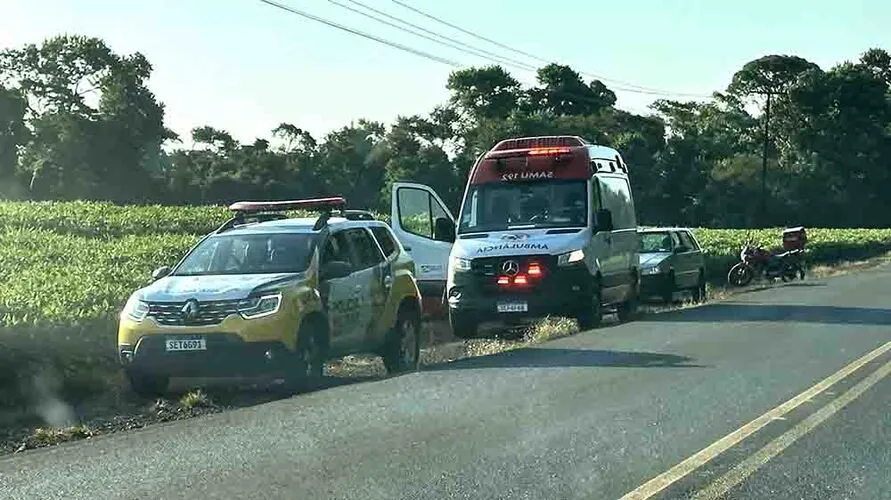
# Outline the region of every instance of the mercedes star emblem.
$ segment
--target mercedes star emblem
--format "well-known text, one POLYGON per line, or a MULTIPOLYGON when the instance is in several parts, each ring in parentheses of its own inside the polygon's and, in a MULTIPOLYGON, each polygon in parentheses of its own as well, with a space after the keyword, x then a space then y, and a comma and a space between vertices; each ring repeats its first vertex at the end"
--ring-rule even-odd
POLYGON ((189 299, 185 304, 181 311, 184 319, 188 321, 195 319, 199 312, 199 305, 196 299, 189 299))
POLYGON ((519 263, 515 260, 506 260, 502 265, 502 271, 507 275, 512 276, 516 275, 519 271, 519 263))

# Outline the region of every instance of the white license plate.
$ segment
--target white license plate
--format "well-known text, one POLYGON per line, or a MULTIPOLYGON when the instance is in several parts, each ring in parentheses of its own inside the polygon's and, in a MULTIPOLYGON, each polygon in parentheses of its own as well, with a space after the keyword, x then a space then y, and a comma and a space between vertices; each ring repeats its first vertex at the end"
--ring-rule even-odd
POLYGON ((528 306, 527 302, 523 301, 524 302, 503 302, 497 304, 497 311, 500 313, 527 312, 528 310, 528 306))
POLYGON ((166 339, 166 351, 170 352, 175 351, 202 351, 207 349, 206 344, 206 340, 203 338, 199 338, 195 339, 166 339))

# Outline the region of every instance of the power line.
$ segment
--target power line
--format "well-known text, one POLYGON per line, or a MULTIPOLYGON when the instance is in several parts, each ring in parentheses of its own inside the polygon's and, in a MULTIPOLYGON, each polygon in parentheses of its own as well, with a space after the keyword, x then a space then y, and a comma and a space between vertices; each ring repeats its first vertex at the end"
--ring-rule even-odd
MULTIPOLYGON (((261 2, 300 16, 355 35, 401 50, 441 63, 454 67, 464 67, 460 63, 402 45, 340 24, 308 13, 272 0, 258 0, 261 2)), ((600 103, 597 100, 564 91, 554 91, 554 93, 560 95, 579 101, 595 102, 600 103)))
POLYGON ((394 42, 389 41, 361 31, 338 24, 334 22, 282 4, 272 0, 258 0, 261 2, 278 8, 300 16, 361 37, 372 40, 385 45, 440 63, 455 67, 462 67, 462 65, 454 61, 447 59, 394 42))
MULTIPOLYGON (((460 64, 423 52, 408 48, 403 45, 380 38, 333 22, 278 3, 272 0, 258 0, 262 2, 309 19, 317 21, 329 26, 355 34, 401 50, 407 50, 413 54, 422 56, 435 61, 456 66, 461 66, 460 64)), ((556 90, 551 93, 577 101, 580 101, 601 104, 599 100, 575 94, 570 92, 556 90)), ((333 0, 328 0, 337 5, 341 5, 333 0)), ((351 10, 351 8, 343 6, 351 10)))
POLYGON ((511 47, 491 39, 487 38, 448 22, 427 13, 398 0, 391 0, 395 3, 420 15, 479 39, 508 50, 545 63, 551 62, 533 55, 511 47))
MULTIPOLYGON (((501 63, 505 63, 505 61, 523 69, 534 71, 535 67, 526 63, 470 45, 454 38, 449 37, 437 32, 425 28, 421 26, 377 9, 357 0, 347 0, 348 2, 385 17, 423 32, 458 45, 471 51, 481 53, 491 57, 489 60, 495 60, 501 63)), ((328 0, 333 3, 340 5, 332 0, 328 0)))
MULTIPOLYGON (((405 3, 399 0, 391 0, 396 4, 417 14, 476 38, 487 42, 502 48, 525 56, 547 64, 553 62, 523 51, 509 46, 478 34, 456 25, 405 3)), ((645 87, 631 83, 604 77, 599 75, 585 72, 579 72, 583 75, 600 80, 621 85, 627 88, 615 87, 618 90, 635 93, 655 95, 687 97, 712 97, 695 94, 673 92, 649 87, 645 87)))
MULTIPOLYGON (((521 63, 513 64, 504 59, 494 54, 490 57, 484 54, 484 52, 473 48, 463 48, 459 45, 440 40, 408 28, 404 27, 349 6, 334 0, 329 0, 329 2, 342 8, 374 20, 378 22, 397 29, 445 46, 498 63, 513 66, 530 71, 534 71, 535 67, 521 63)), ((350 2, 361 6, 373 11, 375 10, 359 2, 349 0, 350 2)), ((411 23, 404 22, 406 25, 411 23)), ((422 28, 419 29, 427 31, 422 28)))

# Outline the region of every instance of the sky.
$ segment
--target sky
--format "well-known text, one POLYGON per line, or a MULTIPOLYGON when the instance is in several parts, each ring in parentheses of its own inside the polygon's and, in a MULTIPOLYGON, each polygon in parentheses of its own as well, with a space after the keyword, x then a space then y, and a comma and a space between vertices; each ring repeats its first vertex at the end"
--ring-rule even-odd
MULTIPOLYGON (((166 108, 166 125, 185 137, 194 126, 209 125, 226 130, 243 143, 267 136, 281 122, 293 123, 318 137, 361 118, 391 123, 398 115, 425 114, 448 99, 447 77, 456 67, 419 57, 299 16, 255 0, 0 0, 0 49, 36 42, 63 33, 101 37, 119 54, 142 52, 154 66, 149 86, 166 108)), ((886 0, 749 0, 745 2, 720 0, 624 0, 620 1, 550 0, 542 3, 523 0, 398 0, 475 33, 527 54, 514 53, 430 20, 390 0, 360 0, 367 5, 484 50, 540 67, 543 60, 568 64, 578 71, 601 77, 614 91, 617 81, 679 94, 708 95, 727 86, 733 73, 750 60, 769 54, 795 54, 827 68, 847 60, 854 60, 869 47, 891 48, 891 3, 886 0)), ((292 7, 335 22, 454 62, 463 67, 487 65, 491 61, 413 36, 346 10, 332 2, 354 6, 349 0, 277 0, 292 7)), ((658 96, 617 90, 618 107, 643 114, 658 96)), ((523 84, 534 84, 534 72, 508 68, 523 84)))

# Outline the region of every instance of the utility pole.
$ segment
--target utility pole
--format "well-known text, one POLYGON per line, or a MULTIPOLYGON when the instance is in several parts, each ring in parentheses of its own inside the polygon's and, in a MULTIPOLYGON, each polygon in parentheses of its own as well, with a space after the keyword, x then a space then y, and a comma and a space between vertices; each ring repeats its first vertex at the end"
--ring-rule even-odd
POLYGON ((762 180, 761 207, 761 223, 762 227, 766 227, 768 222, 767 217, 767 172, 769 148, 769 127, 771 104, 771 92, 767 91, 763 93, 766 95, 765 118, 763 143, 762 166, 762 180))

